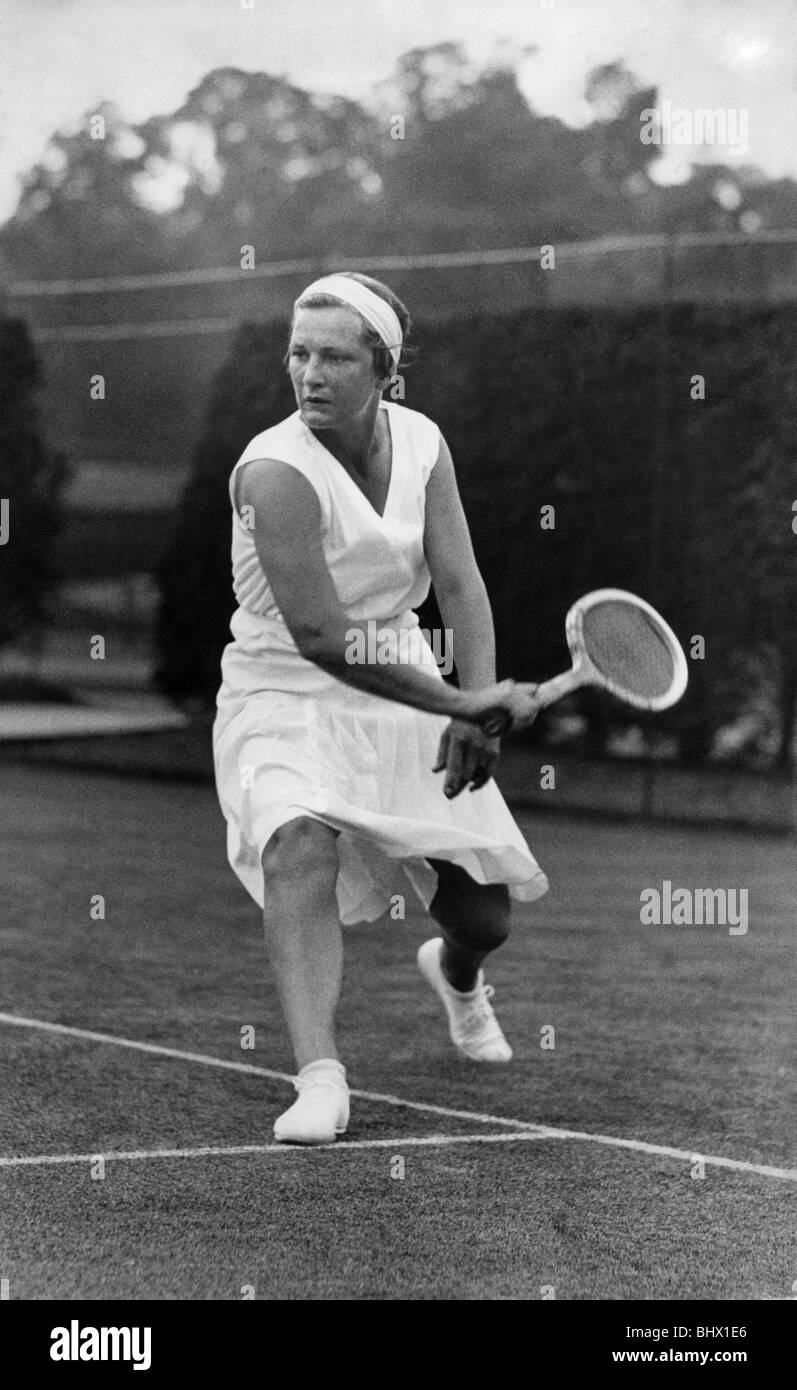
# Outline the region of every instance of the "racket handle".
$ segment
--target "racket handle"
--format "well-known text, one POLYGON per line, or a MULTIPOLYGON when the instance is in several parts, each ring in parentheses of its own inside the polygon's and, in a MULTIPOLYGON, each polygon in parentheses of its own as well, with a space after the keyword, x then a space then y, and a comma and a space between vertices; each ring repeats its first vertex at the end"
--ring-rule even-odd
POLYGON ((545 707, 557 701, 586 683, 582 674, 574 668, 546 681, 539 685, 535 697, 541 707, 545 707))
MULTIPOLYGON (((539 685, 533 697, 541 709, 555 702, 585 683, 584 676, 573 668, 539 685)), ((495 706, 486 712, 479 721, 481 727, 489 738, 501 737, 512 729, 514 720, 510 711, 500 706, 495 706)), ((525 727, 521 721, 520 728, 525 727)))

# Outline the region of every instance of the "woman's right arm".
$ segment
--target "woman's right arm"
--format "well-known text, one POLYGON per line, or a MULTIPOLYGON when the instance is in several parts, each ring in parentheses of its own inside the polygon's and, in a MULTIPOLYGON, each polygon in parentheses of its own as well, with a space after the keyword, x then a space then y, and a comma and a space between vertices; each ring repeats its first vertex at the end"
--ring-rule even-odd
POLYGON ((342 608, 324 555, 321 537, 321 508, 314 489, 298 470, 278 460, 253 460, 239 472, 238 503, 250 507, 255 548, 278 607, 301 655, 348 685, 430 712, 477 722, 488 709, 498 705, 507 706, 514 686, 509 680, 481 691, 461 691, 407 663, 383 664, 347 660, 355 631, 366 635, 366 624, 350 620, 342 608))

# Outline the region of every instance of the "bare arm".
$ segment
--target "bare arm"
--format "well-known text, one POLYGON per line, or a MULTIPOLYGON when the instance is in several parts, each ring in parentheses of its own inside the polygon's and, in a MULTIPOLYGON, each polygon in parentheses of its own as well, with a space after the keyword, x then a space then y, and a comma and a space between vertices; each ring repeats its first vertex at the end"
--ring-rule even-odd
POLYGON ((409 664, 382 665, 347 661, 354 632, 366 633, 366 625, 351 622, 342 608, 323 553, 320 508, 315 491, 299 471, 277 460, 253 460, 239 473, 238 504, 253 507, 253 534, 256 551, 281 613, 301 654, 346 684, 431 712, 466 719, 476 719, 490 706, 500 702, 504 687, 495 687, 480 697, 461 691, 409 664))
MULTIPOLYGON (((453 633, 453 653, 461 688, 466 691, 487 687, 500 690, 510 686, 509 702, 514 699, 512 681, 496 687, 494 626, 487 591, 479 571, 457 485, 452 458, 442 437, 438 457, 427 486, 424 547, 437 601, 445 627, 453 633)), ((445 771, 444 790, 447 797, 455 797, 468 785, 473 792, 489 781, 501 751, 498 738, 491 738, 477 725, 455 716, 442 735, 434 771, 445 771)), ((533 696, 536 686, 514 689, 530 724, 536 712, 533 696)))
POLYGON ((486 588, 478 568, 458 489, 451 454, 445 442, 441 437, 440 453, 427 485, 426 499, 425 552, 439 608, 445 627, 453 632, 453 652, 461 687, 467 691, 495 684, 495 641, 493 619, 486 588))

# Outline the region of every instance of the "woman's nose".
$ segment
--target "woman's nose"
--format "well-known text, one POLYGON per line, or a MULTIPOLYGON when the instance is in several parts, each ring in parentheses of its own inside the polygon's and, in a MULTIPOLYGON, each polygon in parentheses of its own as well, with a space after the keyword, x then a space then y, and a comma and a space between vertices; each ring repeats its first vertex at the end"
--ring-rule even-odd
POLYGON ((305 368, 305 380, 314 383, 320 383, 323 379, 323 372, 321 359, 312 355, 309 358, 305 368))

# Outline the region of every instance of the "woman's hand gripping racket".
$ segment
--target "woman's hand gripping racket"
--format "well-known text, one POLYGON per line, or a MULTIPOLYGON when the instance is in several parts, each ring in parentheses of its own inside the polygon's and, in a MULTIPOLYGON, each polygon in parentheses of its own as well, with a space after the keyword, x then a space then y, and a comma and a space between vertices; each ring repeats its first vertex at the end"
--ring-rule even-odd
POLYGON ((689 678, 686 657, 673 631, 651 605, 627 591, 608 588, 590 592, 574 603, 566 616, 566 635, 572 658, 572 669, 538 686, 513 683, 504 701, 484 713, 478 721, 488 736, 495 737, 531 725, 539 709, 548 706, 578 688, 587 685, 602 688, 630 706, 647 711, 659 711, 673 706, 683 695, 689 678))

